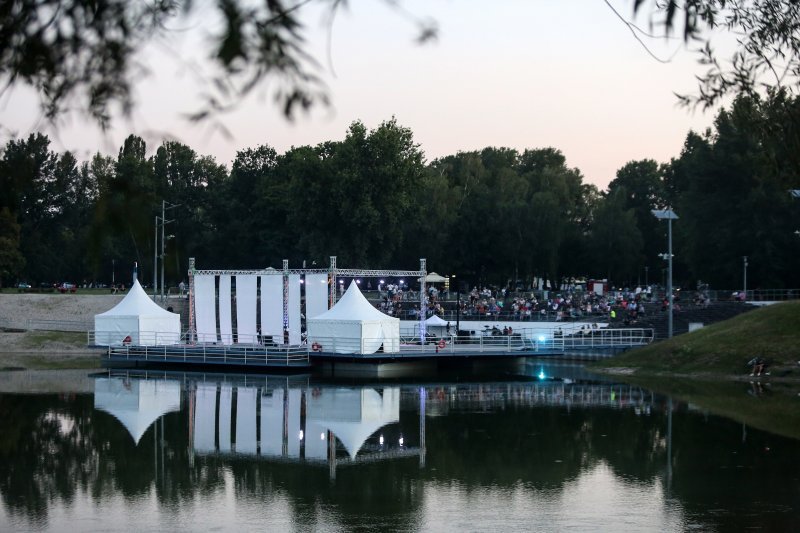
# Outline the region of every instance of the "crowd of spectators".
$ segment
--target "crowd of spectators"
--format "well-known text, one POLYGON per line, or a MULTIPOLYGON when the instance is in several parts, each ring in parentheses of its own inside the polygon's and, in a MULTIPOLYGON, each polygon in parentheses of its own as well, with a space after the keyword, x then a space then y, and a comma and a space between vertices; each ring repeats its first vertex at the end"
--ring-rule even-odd
MULTIPOLYGON (((592 318, 618 322, 628 325, 636 325, 640 318, 646 315, 648 306, 663 302, 656 302, 651 288, 643 288, 616 290, 601 294, 574 289, 557 292, 528 291, 524 292, 512 292, 508 290, 489 287, 474 287, 467 293, 458 295, 429 286, 426 292, 426 317, 437 315, 446 320, 454 320, 458 311, 464 320, 543 321, 560 321, 592 318)), ((400 287, 388 285, 386 291, 379 292, 381 300, 376 307, 389 315, 411 320, 419 318, 419 294, 413 291, 403 291, 400 287)))

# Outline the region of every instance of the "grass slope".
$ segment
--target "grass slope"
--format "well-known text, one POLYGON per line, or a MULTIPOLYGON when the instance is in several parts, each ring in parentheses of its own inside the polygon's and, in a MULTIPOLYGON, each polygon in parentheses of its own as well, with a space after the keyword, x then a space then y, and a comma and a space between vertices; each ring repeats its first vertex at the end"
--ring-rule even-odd
POLYGON ((748 371, 747 362, 756 355, 766 358, 770 363, 773 377, 797 377, 800 373, 800 301, 791 301, 764 307, 677 337, 628 352, 598 363, 596 368, 623 367, 634 370, 635 374, 716 375, 741 375, 748 371))

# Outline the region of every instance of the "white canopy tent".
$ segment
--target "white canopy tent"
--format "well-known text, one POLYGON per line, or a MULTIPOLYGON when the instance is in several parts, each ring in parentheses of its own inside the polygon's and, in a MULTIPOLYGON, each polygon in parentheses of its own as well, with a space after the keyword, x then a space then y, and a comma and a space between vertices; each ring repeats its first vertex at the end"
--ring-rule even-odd
POLYGON ((131 344, 151 346, 155 345, 176 344, 180 342, 181 332, 180 315, 164 310, 147 295, 139 283, 137 278, 123 300, 110 310, 95 316, 95 344, 100 346, 119 345, 129 336, 131 344))
POLYGON ((308 342, 313 345, 318 344, 323 351, 348 354, 353 353, 369 354, 374 353, 382 346, 385 353, 399 352, 400 336, 399 329, 400 321, 381 312, 372 306, 363 295, 355 282, 351 282, 349 288, 335 306, 316 317, 307 319, 308 342))
MULTIPOLYGON (((435 272, 431 272, 425 276, 426 283, 441 283, 446 281, 446 277, 442 276, 435 272)), ((421 281, 421 278, 418 278, 417 281, 421 281)))
POLYGON ((155 421, 166 413, 179 411, 181 403, 180 388, 180 383, 176 381, 135 380, 127 380, 119 378, 96 378, 95 385, 94 407, 110 414, 119 420, 127 430, 137 445, 146 431, 155 421))

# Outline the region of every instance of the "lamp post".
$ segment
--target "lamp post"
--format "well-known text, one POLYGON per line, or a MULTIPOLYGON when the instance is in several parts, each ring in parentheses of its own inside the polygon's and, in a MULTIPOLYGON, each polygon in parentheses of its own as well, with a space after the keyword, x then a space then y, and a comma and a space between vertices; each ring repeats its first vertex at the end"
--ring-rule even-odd
POLYGON ((457 298, 456 301, 457 305, 456 326, 456 336, 460 335, 459 334, 460 328, 460 283, 458 279, 457 281, 457 276, 455 274, 451 276, 455 282, 456 286, 456 294, 457 298))
POLYGON ((745 302, 747 301, 747 277, 748 257, 743 255, 743 296, 742 301, 745 302))
POLYGON ((166 220, 165 216, 167 209, 174 209, 182 204, 170 204, 162 199, 162 213, 160 217, 156 215, 155 220, 154 251, 154 269, 153 274, 154 278, 153 289, 153 297, 155 298, 158 293, 158 275, 157 273, 158 259, 161 258, 161 283, 160 292, 162 303, 164 299, 164 269, 165 243, 164 226, 176 220, 166 220), (161 230, 161 245, 160 256, 158 253, 158 229, 160 224, 161 230))
POLYGON ((651 210, 652 213, 657 219, 662 220, 666 219, 668 223, 668 251, 665 255, 668 262, 667 292, 668 296, 668 338, 672 338, 673 334, 673 294, 672 287, 673 269, 672 238, 672 219, 678 220, 678 216, 669 208, 664 210, 651 210))
POLYGON ((649 286, 648 277, 649 270, 649 266, 646 266, 644 267, 645 271, 645 287, 647 287, 649 286))

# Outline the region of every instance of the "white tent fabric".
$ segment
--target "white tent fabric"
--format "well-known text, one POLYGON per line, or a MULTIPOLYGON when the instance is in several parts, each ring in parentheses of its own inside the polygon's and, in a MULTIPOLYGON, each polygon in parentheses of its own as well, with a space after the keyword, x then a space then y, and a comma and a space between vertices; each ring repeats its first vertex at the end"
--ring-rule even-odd
POLYGON ((433 315, 426 320, 425 321, 427 327, 447 327, 449 324, 449 322, 442 319, 438 315, 433 315))
POLYGON ((236 275, 236 307, 237 329, 237 343, 253 344, 257 342, 256 312, 257 306, 257 276, 253 275, 236 275))
POLYGON ((215 283, 216 279, 216 275, 194 275, 194 290, 195 312, 197 335, 198 342, 203 343, 216 343, 218 339, 217 334, 216 291, 215 283))
POLYGON ((137 445, 148 428, 164 414, 180 410, 180 383, 176 381, 132 380, 126 380, 119 378, 96 378, 95 384, 94 407, 110 414, 119 420, 127 430, 137 445))
POLYGON ((130 336, 132 344, 151 346, 155 345, 176 344, 181 341, 181 332, 180 315, 165 310, 153 301, 144 291, 138 281, 134 280, 132 287, 124 299, 111 309, 94 317, 95 344, 100 346, 121 345, 126 337, 130 336))
MULTIPOLYGON (((319 395, 308 397, 307 419, 309 427, 329 429, 344 445, 351 458, 355 458, 365 441, 382 427, 399 421, 400 388, 385 388, 382 395, 374 389, 323 389, 319 395)), ((308 446, 312 439, 320 440, 320 431, 316 430, 313 435, 309 432, 308 446)))
MULTIPOLYGON (((446 278, 442 276, 435 272, 431 272, 425 276, 425 281, 429 283, 440 283, 446 281, 446 278)), ((417 281, 421 281, 421 278, 417 278, 417 281)))
POLYGON ((232 345, 232 339, 231 290, 231 275, 220 275, 218 296, 219 314, 220 340, 225 345, 232 345))
POLYGON ((383 351, 387 353, 399 352, 399 319, 387 316, 372 306, 363 295, 355 282, 351 282, 350 287, 335 306, 319 316, 307 320, 308 342, 321 344, 323 351, 346 354, 353 353, 369 354, 374 353, 383 345, 383 351))

